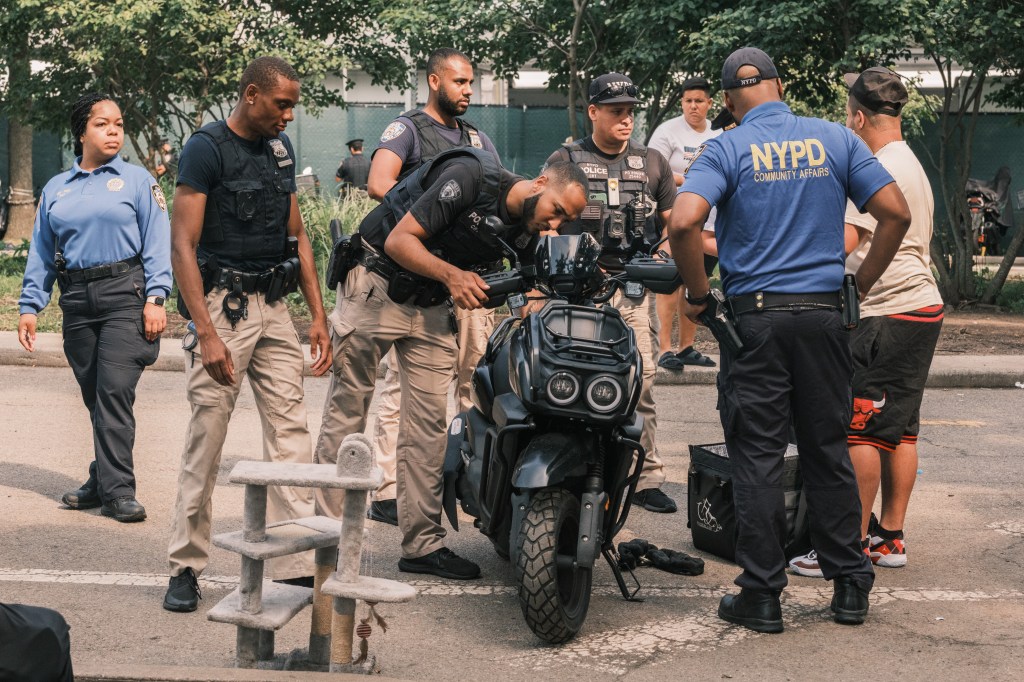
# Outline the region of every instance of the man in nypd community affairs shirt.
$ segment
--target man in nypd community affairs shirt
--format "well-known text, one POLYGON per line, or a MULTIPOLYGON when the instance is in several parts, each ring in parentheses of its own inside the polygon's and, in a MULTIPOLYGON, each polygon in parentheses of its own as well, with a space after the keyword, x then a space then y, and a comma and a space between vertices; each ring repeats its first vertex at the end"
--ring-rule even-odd
POLYGON ((844 434, 850 417, 852 365, 840 294, 844 272, 844 213, 847 197, 878 220, 876 239, 860 270, 860 292, 866 292, 890 262, 909 224, 909 209, 896 184, 863 143, 841 125, 793 115, 782 100, 783 87, 774 63, 763 51, 748 47, 735 51, 724 63, 721 80, 726 103, 741 125, 703 145, 688 170, 669 225, 672 251, 685 284, 691 320, 707 307, 709 292, 700 234, 712 206, 718 206, 717 234, 723 284, 744 347, 738 353, 722 352, 719 410, 732 467, 737 530, 736 561, 744 571, 735 581, 742 591, 723 597, 718 612, 722 619, 761 632, 783 631, 779 594, 787 583, 783 547, 786 519, 781 478, 791 419, 795 427, 811 531, 825 578, 834 581, 832 608, 836 622, 859 625, 866 616, 874 571, 860 544, 860 500, 844 434))

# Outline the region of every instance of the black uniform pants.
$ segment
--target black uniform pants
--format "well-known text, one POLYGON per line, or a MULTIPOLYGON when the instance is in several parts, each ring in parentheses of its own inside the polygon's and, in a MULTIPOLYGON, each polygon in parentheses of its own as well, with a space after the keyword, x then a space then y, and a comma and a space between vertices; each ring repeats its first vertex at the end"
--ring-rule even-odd
POLYGON ((134 496, 136 485, 133 467, 133 450, 135 438, 135 420, 133 410, 136 387, 144 368, 156 362, 159 351, 159 339, 152 343, 146 340, 142 311, 145 304, 144 277, 141 265, 119 277, 71 285, 62 294, 59 302, 63 312, 64 351, 81 390, 83 400, 90 413, 94 444, 94 462, 90 464, 90 484, 95 484, 104 503, 121 496, 134 496))
POLYGON ((847 448, 846 429, 851 417, 851 360, 847 333, 838 310, 809 310, 752 312, 739 316, 737 326, 745 347, 738 355, 723 353, 719 384, 719 410, 733 472, 733 487, 738 533, 735 558, 744 572, 734 581, 741 587, 764 590, 781 590, 787 585, 785 553, 786 523, 782 477, 791 419, 794 423, 812 542, 826 580, 848 574, 861 586, 870 590, 874 576, 870 561, 860 547, 861 507, 856 479, 847 448))

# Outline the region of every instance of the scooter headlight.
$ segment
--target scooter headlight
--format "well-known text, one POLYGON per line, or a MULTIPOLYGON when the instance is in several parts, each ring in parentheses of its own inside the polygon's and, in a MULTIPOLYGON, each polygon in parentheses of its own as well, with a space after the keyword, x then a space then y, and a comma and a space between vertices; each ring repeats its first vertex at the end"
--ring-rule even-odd
POLYGON ((567 406, 573 402, 578 398, 580 391, 580 381, 575 375, 567 371, 558 371, 549 378, 546 386, 546 390, 548 401, 557 406, 567 406))
POLYGON ((599 375, 588 383, 585 399, 591 409, 599 413, 609 413, 619 408, 623 401, 623 389, 619 382, 609 375, 599 375))

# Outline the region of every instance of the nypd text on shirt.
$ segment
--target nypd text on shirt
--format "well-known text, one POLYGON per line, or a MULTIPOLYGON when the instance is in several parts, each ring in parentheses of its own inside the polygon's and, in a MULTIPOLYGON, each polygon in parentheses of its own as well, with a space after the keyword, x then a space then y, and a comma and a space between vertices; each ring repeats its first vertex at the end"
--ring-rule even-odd
POLYGON ((761 144, 750 143, 750 148, 754 172, 753 178, 755 182, 769 182, 829 176, 830 169, 825 164, 826 156, 823 144, 818 139, 808 138, 802 140, 774 141, 761 144))

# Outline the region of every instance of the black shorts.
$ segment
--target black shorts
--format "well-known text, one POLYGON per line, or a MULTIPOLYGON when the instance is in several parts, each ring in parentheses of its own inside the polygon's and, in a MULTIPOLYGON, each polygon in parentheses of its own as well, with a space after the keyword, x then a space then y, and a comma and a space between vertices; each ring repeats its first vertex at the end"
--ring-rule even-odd
POLYGON ((942 306, 934 306, 904 314, 863 318, 852 333, 850 342, 854 365, 853 386, 853 415, 848 431, 848 445, 870 445, 892 453, 899 444, 916 444, 919 428, 919 412, 928 373, 941 328, 942 306))

